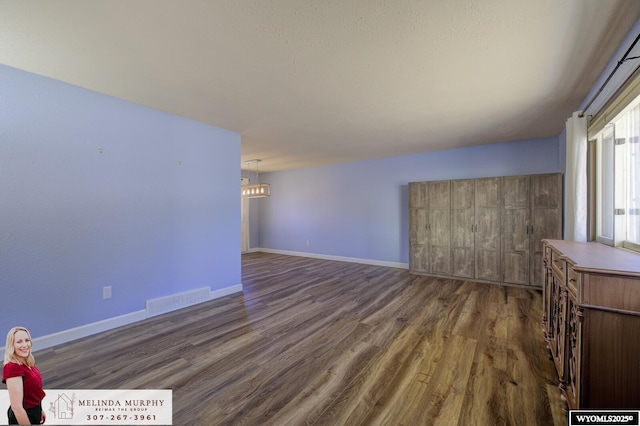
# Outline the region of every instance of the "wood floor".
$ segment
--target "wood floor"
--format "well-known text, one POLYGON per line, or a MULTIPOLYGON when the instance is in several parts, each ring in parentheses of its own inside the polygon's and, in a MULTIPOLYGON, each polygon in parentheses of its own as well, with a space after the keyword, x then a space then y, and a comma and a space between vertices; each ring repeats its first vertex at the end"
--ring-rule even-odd
POLYGON ((45 388, 80 389, 173 389, 173 425, 566 425, 566 416, 557 383, 557 377, 543 340, 540 324, 542 310, 541 293, 533 290, 410 275, 407 270, 264 253, 243 254, 243 292, 35 353, 38 366, 43 373, 45 388))

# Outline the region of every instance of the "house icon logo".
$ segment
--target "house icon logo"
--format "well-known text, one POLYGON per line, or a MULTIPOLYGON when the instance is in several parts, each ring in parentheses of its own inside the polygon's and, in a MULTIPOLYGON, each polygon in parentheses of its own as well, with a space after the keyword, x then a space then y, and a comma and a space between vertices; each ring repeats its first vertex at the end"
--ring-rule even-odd
POLYGON ((74 408, 75 394, 70 397, 63 393, 59 393, 57 398, 51 404, 50 411, 53 412, 55 419, 73 419, 74 412, 74 408))

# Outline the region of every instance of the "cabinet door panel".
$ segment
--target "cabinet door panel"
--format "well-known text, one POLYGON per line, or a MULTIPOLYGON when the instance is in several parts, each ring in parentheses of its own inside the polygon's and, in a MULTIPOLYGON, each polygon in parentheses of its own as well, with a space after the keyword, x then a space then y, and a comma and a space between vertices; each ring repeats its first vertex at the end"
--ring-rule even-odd
POLYGON ((452 274, 459 277, 474 278, 474 206, 475 184, 473 180, 451 181, 451 242, 452 264, 452 274))
POLYGON ((428 193, 429 208, 434 209, 443 209, 450 210, 450 181, 437 181, 435 182, 429 182, 428 193))
POLYGON ((450 259, 451 255, 450 238, 450 213, 449 209, 431 209, 430 214, 430 249, 429 251, 431 272, 441 274, 451 274, 450 259))
POLYGON ((423 208, 410 208, 409 213, 410 217, 409 218, 410 221, 409 226, 410 231, 409 240, 411 244, 427 244, 428 232, 427 226, 428 222, 428 213, 427 209, 423 208))
POLYGON ((541 286, 543 281, 542 268, 543 248, 542 239, 561 239, 562 235, 562 183, 560 174, 551 174, 549 175, 531 175, 531 215, 529 236, 531 241, 531 280, 530 284, 537 286, 541 286))
POLYGON ((560 208, 539 208, 534 210, 531 232, 532 237, 533 249, 534 250, 542 255, 543 248, 542 243, 542 239, 558 239, 561 227, 561 221, 560 208))
POLYGON ((541 208, 559 208, 562 201, 561 174, 549 174, 547 175, 532 175, 531 178, 532 205, 534 209, 541 208))
POLYGON ((503 204, 504 208, 523 208, 528 209, 530 201, 529 183, 530 181, 529 176, 510 176, 503 178, 502 186, 503 194, 503 204))
POLYGON ((503 281, 516 284, 529 284, 530 278, 530 249, 529 226, 530 205, 529 176, 511 176, 504 177, 502 182, 503 198, 502 213, 503 217, 502 236, 502 253, 503 281))
POLYGON ((486 179, 477 179, 475 191, 475 222, 476 226, 475 239, 475 277, 479 279, 499 281, 501 279, 500 232, 500 178, 488 178, 486 179))
POLYGON ((409 184, 409 208, 427 208, 428 190, 428 182, 413 182, 409 184))
POLYGON ((542 239, 559 239, 561 236, 561 208, 536 208, 533 213, 532 224, 529 236, 531 240, 531 257, 532 279, 531 284, 537 286, 542 286, 543 280, 543 265, 542 261, 544 253, 542 239))
POLYGON ((451 275, 451 212, 450 181, 429 182, 428 202, 429 206, 429 260, 430 272, 440 274, 451 275))
POLYGON ((450 247, 450 213, 449 209, 430 209, 429 216, 430 238, 430 242, 434 245, 450 247))
POLYGON ((499 250, 495 251, 486 250, 482 250, 476 252, 476 278, 484 280, 496 281, 500 281, 500 266, 501 262, 499 250))
POLYGON ((529 236, 527 232, 528 209, 507 209, 503 211, 504 220, 503 235, 503 281, 516 284, 529 284, 529 266, 530 260, 529 243, 529 236))
POLYGON ((426 245, 422 244, 410 244, 410 250, 409 267, 412 272, 422 272, 426 273, 429 272, 428 255, 428 250, 426 245))
POLYGON ((507 283, 526 285, 528 285, 529 279, 529 257, 528 253, 520 252, 503 253, 503 264, 507 266, 503 269, 503 281, 507 283))
POLYGON ((451 275, 451 264, 450 260, 451 258, 450 247, 438 246, 432 245, 429 255, 430 255, 430 272, 436 274, 451 275))
POLYGON ((410 250, 409 257, 409 267, 412 272, 418 272, 429 273, 429 251, 428 247, 429 241, 428 221, 429 217, 428 213, 428 194, 429 182, 413 182, 409 184, 409 246, 410 250))
POLYGON ((452 274, 453 276, 465 278, 474 278, 474 254, 472 249, 456 247, 452 247, 451 252, 452 274))
POLYGON ((529 213, 527 209, 508 209, 503 212, 504 221, 503 234, 503 247, 505 252, 529 252, 529 236, 527 232, 529 213))

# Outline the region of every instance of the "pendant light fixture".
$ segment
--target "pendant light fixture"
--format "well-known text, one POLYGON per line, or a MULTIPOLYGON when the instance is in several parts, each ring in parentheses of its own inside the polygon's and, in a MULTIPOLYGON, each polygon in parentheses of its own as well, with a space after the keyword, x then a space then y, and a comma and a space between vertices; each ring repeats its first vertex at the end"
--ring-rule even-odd
POLYGON ((247 161, 244 163, 250 165, 255 163, 256 173, 256 179, 258 183, 254 184, 241 185, 241 194, 243 198, 262 198, 270 196, 270 184, 266 183, 261 183, 259 177, 259 172, 258 168, 260 159, 253 160, 247 161))

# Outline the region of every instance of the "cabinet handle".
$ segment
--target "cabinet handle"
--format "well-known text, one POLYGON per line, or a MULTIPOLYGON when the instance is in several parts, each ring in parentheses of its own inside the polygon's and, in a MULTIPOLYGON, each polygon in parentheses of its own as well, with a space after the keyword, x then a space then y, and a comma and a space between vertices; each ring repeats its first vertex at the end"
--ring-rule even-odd
POLYGON ((570 282, 574 282, 575 284, 576 280, 572 278, 568 281, 570 282))
POLYGON ((526 228, 526 234, 529 235, 529 225, 527 225, 526 228))

